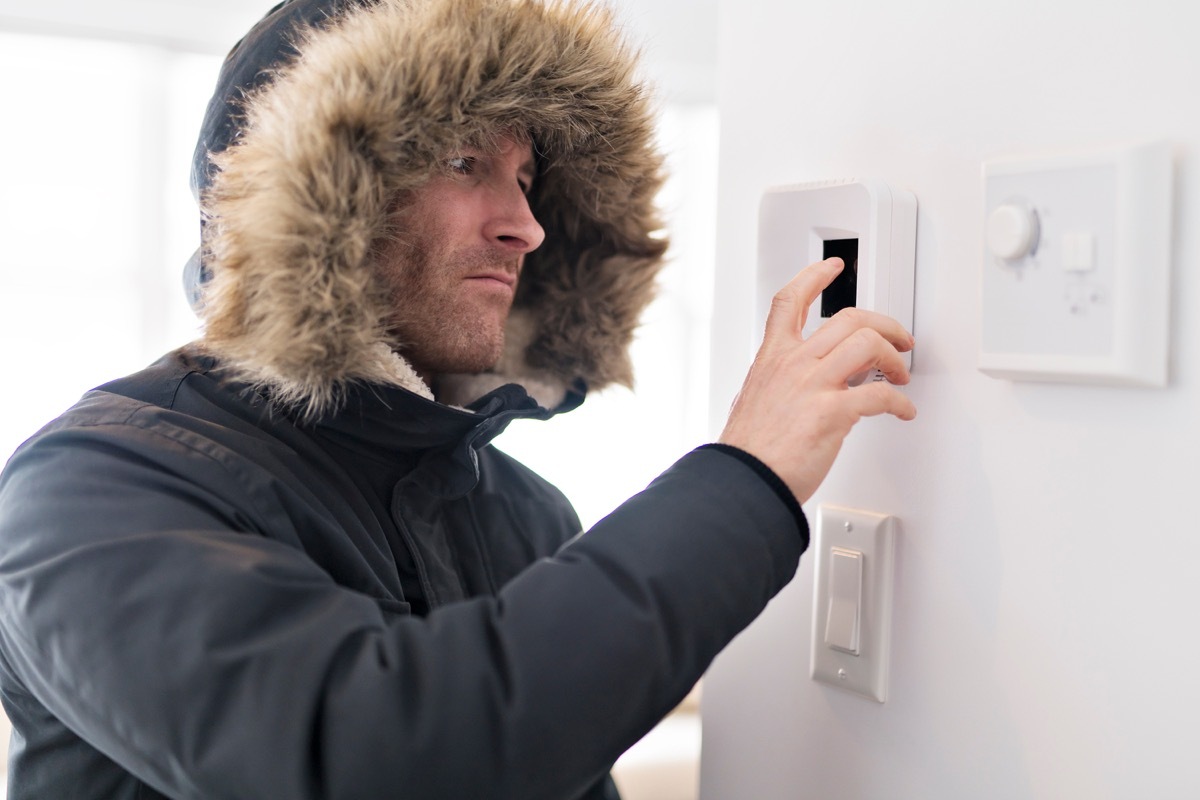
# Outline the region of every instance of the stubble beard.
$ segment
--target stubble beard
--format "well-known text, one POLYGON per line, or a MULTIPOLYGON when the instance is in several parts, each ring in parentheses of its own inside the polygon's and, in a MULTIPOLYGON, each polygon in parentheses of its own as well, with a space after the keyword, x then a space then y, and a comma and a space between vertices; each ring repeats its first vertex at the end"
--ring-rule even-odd
POLYGON ((442 257, 419 245, 404 250, 388 269, 391 305, 394 310, 390 326, 396 348, 428 384, 436 374, 476 374, 493 369, 503 353, 505 323, 511 307, 511 297, 475 291, 464 282, 464 277, 493 269, 512 269, 512 258, 501 257, 492 252, 475 251, 442 257))

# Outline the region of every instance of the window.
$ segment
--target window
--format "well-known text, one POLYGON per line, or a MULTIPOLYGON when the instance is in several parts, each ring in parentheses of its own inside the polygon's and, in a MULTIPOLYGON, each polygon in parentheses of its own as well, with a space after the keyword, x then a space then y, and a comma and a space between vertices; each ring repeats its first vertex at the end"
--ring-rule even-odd
POLYGON ((181 291, 181 268, 199 241, 197 214, 187 183, 191 152, 219 61, 216 57, 176 54, 150 46, 0 33, 0 70, 9 77, 0 86, 0 104, 9 120, 0 129, 0 149, 7 154, 0 178, 0 373, 3 377, 5 414, 0 419, 0 456, 6 460, 17 445, 94 386, 142 367, 164 352, 195 337, 197 324, 181 291))

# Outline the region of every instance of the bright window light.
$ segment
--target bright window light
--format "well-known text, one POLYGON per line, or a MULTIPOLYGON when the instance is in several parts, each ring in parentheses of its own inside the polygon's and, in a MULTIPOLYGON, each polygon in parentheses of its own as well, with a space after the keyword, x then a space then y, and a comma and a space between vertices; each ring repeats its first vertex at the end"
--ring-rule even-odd
POLYGON ((0 151, 8 154, 0 184, 0 370, 4 383, 4 413, 0 418, 0 458, 5 459, 25 439, 94 386, 145 366, 159 355, 195 337, 197 327, 181 289, 181 268, 199 241, 197 214, 187 183, 192 145, 220 62, 217 57, 172 54, 157 48, 119 43, 0 33, 0 71, 9 77, 0 85, 0 108, 21 110, 0 127, 0 151))

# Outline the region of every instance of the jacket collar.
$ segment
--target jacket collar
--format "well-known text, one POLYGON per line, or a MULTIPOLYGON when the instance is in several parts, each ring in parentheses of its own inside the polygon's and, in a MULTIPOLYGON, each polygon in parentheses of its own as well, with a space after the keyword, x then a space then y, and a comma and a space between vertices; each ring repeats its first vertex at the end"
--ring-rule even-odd
POLYGON ((408 464, 410 469, 403 481, 418 486, 430 494, 450 498, 462 496, 474 488, 479 478, 478 451, 502 433, 512 421, 519 419, 544 419, 573 409, 583 402, 587 390, 579 383, 555 409, 542 408, 521 385, 509 384, 498 387, 464 408, 446 405, 405 389, 375 384, 355 386, 349 393, 341 410, 309 425, 316 435, 330 440, 344 450, 398 464, 408 464))

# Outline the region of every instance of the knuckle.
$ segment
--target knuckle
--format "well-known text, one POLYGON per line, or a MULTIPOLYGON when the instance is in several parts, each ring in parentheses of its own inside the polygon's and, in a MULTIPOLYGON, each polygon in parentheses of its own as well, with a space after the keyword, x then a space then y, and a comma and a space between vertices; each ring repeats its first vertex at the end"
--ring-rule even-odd
POLYGON ((770 314, 777 314, 785 312, 791 305, 791 298, 784 295, 782 291, 774 295, 771 301, 770 314))
POLYGON ((789 283, 778 290, 774 295, 772 299, 772 309, 779 307, 790 307, 797 301, 797 289, 789 283))
POLYGON ((798 327, 803 319, 803 311, 800 307, 800 295, 793 290, 786 288, 776 293, 772 298, 768 315, 767 329, 768 338, 783 338, 784 332, 795 326, 798 334, 798 327))
POLYGON ((858 327, 852 333, 849 338, 855 345, 860 347, 874 349, 882 339, 880 334, 872 328, 862 327, 858 327))
POLYGON ((866 322, 866 313, 862 310, 853 306, 848 306, 841 309, 834 314, 834 317, 845 323, 861 328, 866 322))

